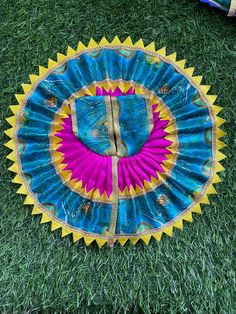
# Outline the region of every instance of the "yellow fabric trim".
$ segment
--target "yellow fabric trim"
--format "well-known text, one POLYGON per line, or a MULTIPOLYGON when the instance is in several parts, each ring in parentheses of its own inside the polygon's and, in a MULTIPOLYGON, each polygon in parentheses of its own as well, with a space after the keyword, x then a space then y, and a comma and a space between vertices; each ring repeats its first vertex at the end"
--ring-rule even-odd
MULTIPOLYGON (((213 104, 218 96, 212 95, 208 95, 209 87, 207 86, 201 86, 202 76, 193 76, 194 68, 185 69, 185 60, 175 62, 176 58, 176 53, 170 55, 166 58, 166 47, 162 48, 156 51, 154 42, 144 48, 145 50, 156 54, 171 61, 179 71, 184 71, 184 75, 194 83, 198 89, 202 90, 207 99, 210 104, 211 109, 215 116, 216 134, 216 157, 217 159, 212 180, 207 189, 205 195, 188 211, 178 216, 175 220, 159 231, 144 235, 139 235, 123 237, 115 236, 114 241, 118 240, 123 247, 128 239, 135 245, 141 238, 147 245, 153 236, 159 242, 163 233, 172 236, 173 228, 183 229, 183 220, 191 222, 192 220, 192 213, 201 213, 201 208, 200 204, 209 204, 208 194, 216 193, 212 183, 222 182, 217 173, 223 171, 224 167, 218 162, 226 157, 219 150, 226 146, 224 143, 218 140, 226 134, 218 127, 225 122, 225 121, 217 116, 222 108, 213 104)), ((17 163, 15 161, 14 143, 11 140, 5 145, 14 152, 12 152, 6 157, 15 163, 8 169, 17 174, 11 182, 21 184, 21 185, 17 192, 18 193, 27 195, 24 203, 28 205, 33 205, 32 215, 42 214, 41 223, 51 222, 51 231, 62 228, 62 237, 72 233, 74 242, 78 241, 79 239, 84 238, 86 245, 90 245, 95 240, 99 247, 101 247, 107 242, 107 238, 101 237, 98 235, 92 237, 73 230, 69 227, 65 227, 61 222, 54 217, 47 215, 39 206, 31 196, 27 186, 25 186, 24 180, 21 176, 17 163)), ((24 99, 31 90, 34 84, 41 78, 47 74, 48 70, 56 66, 68 57, 73 56, 76 52, 94 48, 100 45, 122 46, 134 47, 143 49, 144 45, 142 40, 140 40, 134 44, 129 36, 121 45, 120 39, 116 36, 110 44, 104 37, 98 45, 92 38, 90 41, 88 47, 79 42, 77 50, 69 47, 67 51, 67 56, 60 53, 57 54, 57 62, 49 59, 48 64, 48 68, 39 67, 39 75, 30 75, 30 80, 31 84, 23 84, 22 87, 24 91, 24 94, 17 94, 16 97, 18 105, 14 106, 9 106, 14 115, 6 119, 10 125, 14 128, 16 123, 16 117, 24 99)), ((11 128, 4 133, 11 138, 14 138, 13 129, 11 128)), ((56 125, 55 131, 60 129, 60 126, 56 125)), ((106 88, 109 88, 109 82, 107 82, 106 88)), ((55 145, 58 145, 57 139, 55 145)))
MULTIPOLYGON (((164 57, 166 56, 166 47, 164 47, 156 51, 158 54, 164 57)), ((148 51, 147 47, 146 48, 148 51)))

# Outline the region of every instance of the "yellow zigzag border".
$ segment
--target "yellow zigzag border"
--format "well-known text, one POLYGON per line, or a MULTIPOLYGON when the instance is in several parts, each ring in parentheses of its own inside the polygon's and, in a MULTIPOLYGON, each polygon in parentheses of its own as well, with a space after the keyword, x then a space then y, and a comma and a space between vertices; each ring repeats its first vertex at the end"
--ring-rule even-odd
POLYGON ((223 171, 224 167, 219 162, 226 157, 220 150, 226 146, 226 145, 218 139, 227 134, 219 128, 225 121, 225 120, 217 116, 223 108, 213 105, 216 100, 217 96, 208 94, 210 86, 201 85, 202 76, 193 76, 194 67, 185 68, 186 60, 176 61, 176 52, 166 56, 166 47, 156 50, 154 42, 150 43, 149 45, 145 46, 141 38, 134 45, 130 37, 129 37, 122 43, 117 36, 110 42, 103 37, 99 44, 91 38, 87 47, 79 41, 77 50, 68 47, 66 56, 60 53, 57 54, 57 61, 48 60, 48 69, 39 65, 39 75, 30 75, 30 84, 22 84, 24 93, 15 95, 18 103, 18 105, 9 106, 14 115, 6 119, 12 127, 4 132, 11 139, 4 145, 13 151, 6 157, 13 162, 13 165, 8 169, 16 174, 12 182, 21 185, 17 192, 26 196, 24 203, 26 205, 33 205, 32 215, 42 214, 41 223, 51 222, 51 231, 62 228, 61 236, 63 237, 73 233, 73 241, 75 242, 84 237, 85 244, 89 246, 95 239, 99 247, 102 247, 109 239, 98 235, 90 236, 77 232, 63 225, 55 218, 48 215, 40 208, 37 205, 33 199, 29 194, 20 173, 17 162, 16 157, 14 134, 14 130, 16 125, 16 117, 24 99, 28 95, 35 83, 41 78, 47 74, 48 70, 56 66, 65 59, 85 50, 93 49, 99 46, 108 46, 112 47, 117 46, 136 47, 134 48, 145 50, 150 53, 156 53, 161 57, 170 62, 174 65, 176 69, 183 73, 189 80, 193 81, 196 87, 201 90, 211 107, 214 116, 216 127, 216 164, 213 178, 205 194, 195 206, 186 212, 180 214, 174 222, 171 222, 161 230, 157 232, 134 237, 132 236, 121 237, 117 236, 114 240, 118 240, 123 247, 128 239, 135 245, 141 238, 147 245, 152 237, 159 241, 163 233, 171 237, 173 233, 173 227, 183 230, 183 221, 192 222, 192 213, 201 213, 201 208, 200 204, 210 204, 207 194, 217 194, 213 184, 221 182, 221 180, 217 173, 223 171))

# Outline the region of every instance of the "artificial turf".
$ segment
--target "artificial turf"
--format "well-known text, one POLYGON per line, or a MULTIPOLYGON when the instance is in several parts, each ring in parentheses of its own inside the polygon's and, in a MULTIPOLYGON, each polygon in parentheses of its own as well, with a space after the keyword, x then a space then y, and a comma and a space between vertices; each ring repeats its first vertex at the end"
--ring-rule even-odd
POLYGON ((183 232, 175 230, 173 239, 164 236, 160 244, 152 240, 149 246, 139 243, 134 247, 130 244, 123 248, 118 245, 111 249, 98 249, 95 244, 87 247, 81 242, 73 246, 70 237, 61 238, 59 230, 51 234, 49 225, 39 225, 40 218, 30 215, 31 208, 23 206, 23 197, 15 194, 17 187, 11 183, 13 176, 7 169, 12 163, 4 158, 10 151, 1 145, 0 228, 0 313, 58 313, 62 312, 79 313, 236 313, 236 239, 235 235, 236 219, 235 203, 236 197, 235 171, 236 157, 236 138, 236 20, 230 19, 220 12, 200 3, 196 0, 142 0, 96 1, 86 0, 54 1, 0 0, 0 55, 1 107, 0 117, 1 129, 1 143, 6 142, 8 138, 2 132, 9 127, 5 118, 11 114, 8 106, 15 103, 14 94, 21 91, 20 83, 28 81, 28 74, 37 72, 37 65, 47 66, 47 57, 56 58, 56 52, 65 52, 68 44, 75 48, 79 39, 87 43, 90 37, 99 41, 104 34, 110 41, 116 34, 123 40, 130 34, 134 41, 142 37, 146 43, 154 41, 157 47, 167 46, 169 53, 177 50, 179 59, 187 58, 189 66, 196 66, 196 74, 206 73, 204 83, 212 85, 211 93, 219 95, 218 102, 224 109, 221 116, 228 121, 223 128, 229 134, 224 140, 228 146, 224 151, 228 157, 223 163, 226 169, 221 175, 224 184, 215 186, 219 194, 211 197, 211 206, 204 206, 204 215, 195 215, 193 224, 186 223, 183 232))

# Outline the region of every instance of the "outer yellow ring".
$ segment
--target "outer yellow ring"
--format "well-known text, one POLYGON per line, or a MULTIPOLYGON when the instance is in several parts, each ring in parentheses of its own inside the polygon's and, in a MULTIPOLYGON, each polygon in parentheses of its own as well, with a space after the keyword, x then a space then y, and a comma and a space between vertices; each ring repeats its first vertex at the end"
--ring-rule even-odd
POLYGON ((99 46, 111 49, 121 48, 125 46, 127 48, 141 50, 168 63, 172 64, 178 72, 182 73, 201 94, 207 102, 209 111, 211 114, 215 127, 214 149, 215 161, 212 175, 203 194, 192 207, 189 208, 176 217, 176 219, 166 224, 161 228, 152 230, 138 235, 116 235, 113 240, 118 240, 121 245, 124 245, 129 238, 134 245, 141 238, 147 245, 152 237, 160 241, 163 232, 172 237, 173 227, 183 229, 183 220, 192 222, 192 212, 201 213, 201 209, 200 204, 209 204, 208 194, 216 194, 213 183, 222 182, 217 173, 224 170, 223 166, 218 162, 227 157, 219 151, 226 145, 218 139, 226 134, 218 127, 226 121, 217 116, 222 108, 213 104, 218 96, 207 94, 211 86, 201 85, 202 76, 193 76, 194 68, 185 68, 185 60, 176 61, 176 53, 167 56, 165 47, 156 51, 154 43, 149 44, 145 47, 141 39, 134 44, 129 36, 122 44, 117 35, 110 44, 104 37, 98 45, 92 38, 87 47, 80 42, 76 51, 68 46, 67 55, 58 54, 57 63, 49 58, 48 68, 39 67, 39 75, 30 75, 31 84, 21 84, 25 93, 16 95, 18 105, 10 106, 14 115, 6 119, 12 127, 4 132, 11 138, 5 145, 13 151, 6 157, 14 162, 9 170, 17 174, 12 181, 13 182, 21 185, 17 192, 26 195, 24 204, 29 205, 34 205, 32 214, 42 214, 41 223, 51 222, 51 227, 52 231, 62 227, 62 237, 72 233, 74 242, 84 237, 85 244, 88 245, 95 240, 100 248, 108 241, 109 237, 96 234, 88 234, 81 230, 74 229, 70 226, 63 223, 58 219, 50 215, 34 198, 22 173, 20 164, 17 153, 17 126, 23 110, 24 103, 31 92, 42 78, 47 76, 48 71, 58 66, 58 63, 71 58, 80 52, 82 53, 89 50, 92 51, 99 46))

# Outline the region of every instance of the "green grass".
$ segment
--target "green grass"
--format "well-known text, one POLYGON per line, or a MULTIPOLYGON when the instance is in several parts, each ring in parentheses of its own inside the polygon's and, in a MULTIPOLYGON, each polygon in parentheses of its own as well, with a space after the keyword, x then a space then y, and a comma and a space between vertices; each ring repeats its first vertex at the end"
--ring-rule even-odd
MULTIPOLYGON (((236 191, 235 175, 236 153, 236 20, 229 19, 218 11, 210 9, 196 0, 129 0, 110 1, 69 0, 50 1, 42 0, 33 1, 25 0, 0 0, 0 58, 1 101, 0 122, 2 131, 9 127, 4 119, 11 114, 8 106, 15 103, 14 94, 21 91, 20 83, 28 81, 28 74, 37 72, 37 65, 46 65, 48 56, 55 59, 57 52, 65 52, 67 45, 76 46, 79 39, 87 43, 90 37, 99 40, 104 34, 110 40, 117 34, 123 40, 130 34, 135 41, 142 37, 146 43, 153 41, 160 47, 166 44, 169 53, 177 51, 180 58, 188 58, 188 65, 196 66, 196 74, 205 73, 205 83, 212 85, 211 92, 219 95, 219 103, 224 109, 221 116, 228 120, 223 129, 229 134, 224 140, 228 145, 224 152, 229 156, 223 163, 227 170, 221 176, 224 182, 216 187, 219 194, 211 197, 212 205, 204 207, 204 214, 194 216, 194 223, 185 225, 184 231, 175 231, 173 238, 164 237, 159 244, 152 240, 148 247, 139 242, 137 246, 128 245, 123 248, 118 245, 111 249, 104 248, 100 250, 94 245, 87 247, 82 243, 74 245, 69 237, 61 239, 59 230, 51 234, 49 225, 39 225, 39 217, 30 216, 30 207, 23 206, 23 197, 15 194, 17 187, 11 183, 13 175, 6 169, 12 164, 4 158, 10 151, 1 145, 0 226, 0 313, 58 313, 62 312, 77 313, 221 313, 229 314, 236 313, 235 287, 236 283, 236 239, 235 235, 236 219, 235 209, 236 191)), ((7 138, 1 131, 1 143, 6 142, 7 138)))

